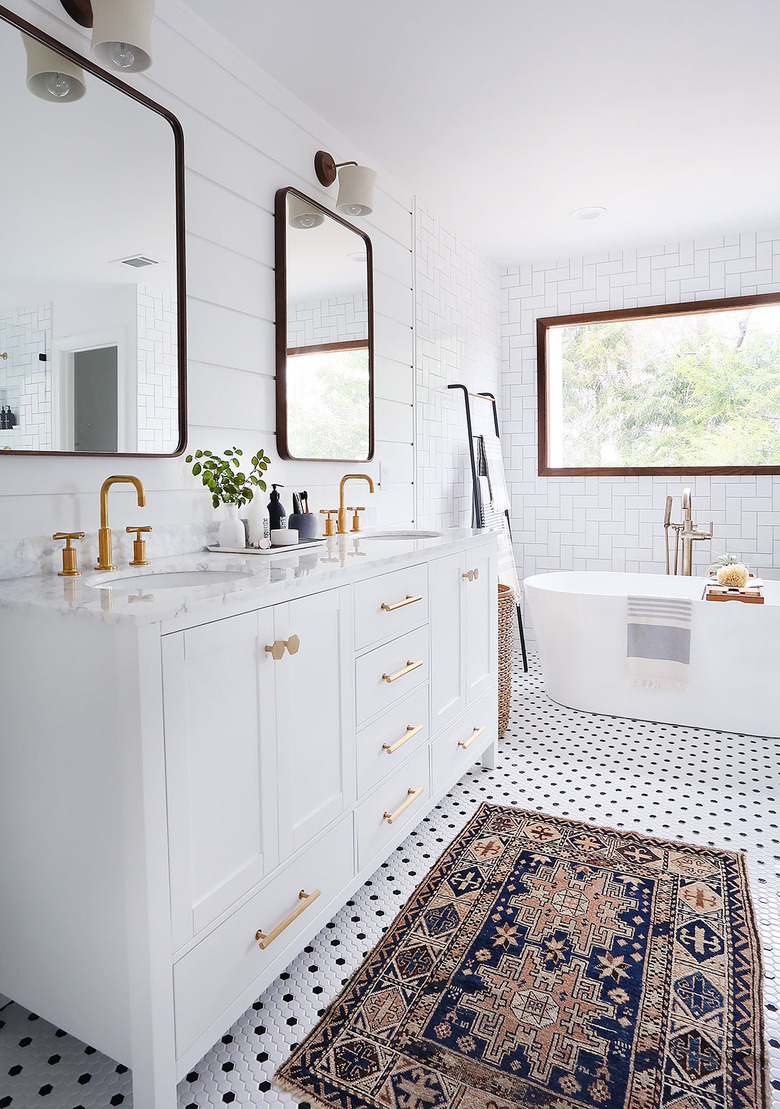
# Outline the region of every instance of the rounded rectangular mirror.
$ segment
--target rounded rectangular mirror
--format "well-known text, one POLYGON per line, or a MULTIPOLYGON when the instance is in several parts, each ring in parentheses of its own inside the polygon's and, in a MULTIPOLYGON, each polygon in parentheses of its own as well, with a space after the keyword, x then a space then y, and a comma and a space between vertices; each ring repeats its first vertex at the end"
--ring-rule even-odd
POLYGON ((290 188, 277 191, 275 213, 276 237, 276 370, 277 447, 280 457, 301 460, 368 461, 374 453, 373 340, 373 291, 371 242, 367 235, 298 191, 290 188))
POLYGON ((16 453, 175 455, 186 446, 185 371, 183 144, 180 124, 168 111, 19 18, 0 7, 0 101, 3 105, 3 172, 0 176, 0 234, 4 262, 0 272, 0 450, 16 453))

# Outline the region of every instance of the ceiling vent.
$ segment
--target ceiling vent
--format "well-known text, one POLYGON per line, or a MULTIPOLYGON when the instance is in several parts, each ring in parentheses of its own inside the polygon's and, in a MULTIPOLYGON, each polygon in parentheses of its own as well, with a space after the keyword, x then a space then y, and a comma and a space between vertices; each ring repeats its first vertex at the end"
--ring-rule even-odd
POLYGON ((138 269, 159 264, 159 261, 141 254, 132 256, 117 260, 121 264, 138 269))

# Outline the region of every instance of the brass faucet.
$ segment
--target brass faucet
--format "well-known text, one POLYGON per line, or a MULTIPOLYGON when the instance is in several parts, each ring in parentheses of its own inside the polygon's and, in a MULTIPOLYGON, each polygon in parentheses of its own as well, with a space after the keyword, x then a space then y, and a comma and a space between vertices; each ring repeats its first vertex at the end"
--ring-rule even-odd
POLYGON ((133 485, 137 491, 138 503, 139 507, 143 507, 146 503, 144 487, 139 479, 133 476, 114 475, 107 478, 102 485, 100 493, 100 527, 98 535, 99 547, 98 563, 95 569, 109 571, 117 568, 112 563, 112 539, 108 521, 108 491, 113 484, 126 483, 133 485))
MULTIPOLYGON (((374 483, 370 476, 363 474, 347 474, 341 479, 340 486, 340 500, 338 514, 338 534, 347 534, 348 530, 347 525, 347 510, 345 506, 345 485, 348 480, 356 479, 368 481, 370 492, 374 494, 374 483)), ((360 527, 352 529, 357 531, 360 527)))

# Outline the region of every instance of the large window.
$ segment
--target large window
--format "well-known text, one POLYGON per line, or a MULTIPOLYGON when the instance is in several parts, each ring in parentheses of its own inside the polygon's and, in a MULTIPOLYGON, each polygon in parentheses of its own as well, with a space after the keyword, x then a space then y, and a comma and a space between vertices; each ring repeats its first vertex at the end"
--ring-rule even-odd
POLYGON ((537 327, 539 403, 539 471, 541 475, 704 473, 780 473, 780 293, 760 296, 540 319, 537 327))

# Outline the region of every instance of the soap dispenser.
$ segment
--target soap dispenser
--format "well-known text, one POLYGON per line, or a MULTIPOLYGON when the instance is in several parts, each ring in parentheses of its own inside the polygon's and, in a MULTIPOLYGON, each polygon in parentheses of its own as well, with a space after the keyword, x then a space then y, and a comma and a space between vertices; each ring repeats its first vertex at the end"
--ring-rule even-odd
POLYGON ((278 487, 285 487, 278 483, 273 483, 268 508, 270 519, 270 527, 271 531, 284 528, 286 527, 286 518, 287 514, 285 509, 281 502, 279 493, 277 491, 278 487))

